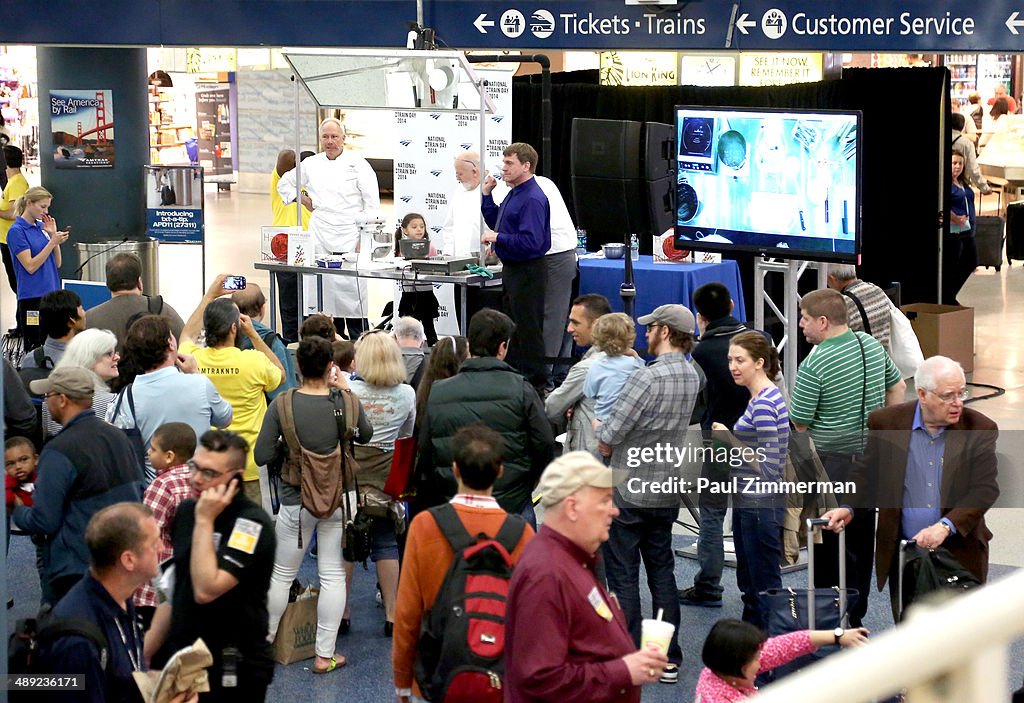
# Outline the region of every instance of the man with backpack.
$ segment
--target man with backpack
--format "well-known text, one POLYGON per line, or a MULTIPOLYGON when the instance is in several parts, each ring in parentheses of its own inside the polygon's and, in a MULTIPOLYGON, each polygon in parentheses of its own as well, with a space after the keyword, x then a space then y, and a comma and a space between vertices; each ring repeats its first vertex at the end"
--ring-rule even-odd
POLYGON ((122 353, 129 320, 142 313, 156 314, 166 318, 176 340, 180 340, 183 323, 178 313, 159 296, 145 296, 143 290, 141 259, 133 253, 120 253, 112 257, 106 264, 106 284, 111 293, 111 299, 89 310, 88 328, 111 330, 118 339, 118 352, 122 353))
POLYGON ((42 616, 37 620, 38 659, 32 665, 32 670, 47 674, 84 676, 85 689, 76 700, 112 703, 136 703, 142 700, 132 676, 133 671, 144 671, 142 632, 138 625, 132 600, 133 591, 159 574, 160 532, 151 510, 140 503, 124 502, 106 507, 93 516, 85 530, 90 559, 89 571, 54 608, 50 617, 42 616))
MULTIPOLYGON (((500 701, 504 641, 501 621, 505 615, 505 599, 512 568, 535 531, 519 516, 507 514, 492 496, 493 485, 502 472, 505 449, 501 435, 482 424, 463 426, 452 438, 453 470, 458 483, 457 493, 450 502, 417 515, 410 525, 396 606, 392 653, 396 694, 400 703, 408 703, 410 696, 436 701, 457 699, 467 679, 487 681, 493 700, 500 701), (489 616, 478 620, 467 604, 465 618, 455 618, 448 604, 463 600, 471 589, 489 616), (495 578, 489 588, 473 586, 466 572, 471 568, 480 577, 495 578), (447 689, 437 684, 447 681, 455 668, 476 667, 451 682, 447 689), (475 625, 484 625, 477 639, 466 642, 475 625), (478 591, 500 591, 486 609, 488 596, 478 591)), ((485 703, 489 698, 477 690, 474 700, 485 703)))
POLYGON ((32 380, 46 378, 62 357, 68 344, 75 335, 86 328, 86 315, 80 298, 75 292, 61 289, 50 292, 43 296, 39 305, 39 322, 41 330, 46 336, 43 346, 27 351, 21 361, 19 373, 26 388, 32 380))

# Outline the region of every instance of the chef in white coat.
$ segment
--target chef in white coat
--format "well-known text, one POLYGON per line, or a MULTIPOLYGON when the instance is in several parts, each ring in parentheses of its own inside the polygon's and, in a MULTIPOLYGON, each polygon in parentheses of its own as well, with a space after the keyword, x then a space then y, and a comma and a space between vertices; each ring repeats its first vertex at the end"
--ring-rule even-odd
MULTIPOLYGON (((345 152, 346 131, 338 118, 327 118, 320 124, 319 133, 323 151, 302 161, 301 170, 302 202, 312 213, 308 227, 315 243, 317 255, 357 251, 359 240, 358 218, 363 215, 376 216, 380 208, 379 185, 373 169, 364 158, 345 152)), ((332 275, 323 277, 323 312, 334 317, 339 332, 347 327, 348 336, 353 339, 367 328, 367 292, 365 279, 332 275)), ((296 196, 296 170, 291 170, 282 176, 276 188, 284 203, 293 203, 296 196)), ((303 279, 306 315, 316 311, 316 276, 305 275, 303 279)))

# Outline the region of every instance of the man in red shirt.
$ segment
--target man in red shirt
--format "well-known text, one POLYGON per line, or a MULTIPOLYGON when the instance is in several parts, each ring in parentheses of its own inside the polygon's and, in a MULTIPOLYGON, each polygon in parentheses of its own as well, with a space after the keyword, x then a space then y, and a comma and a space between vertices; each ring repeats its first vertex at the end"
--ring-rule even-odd
POLYGON ((600 545, 608 539, 610 526, 618 511, 613 502, 613 471, 586 452, 578 451, 563 455, 547 466, 538 486, 545 509, 543 526, 524 552, 511 581, 506 622, 506 703, 530 703, 543 701, 639 703, 642 685, 657 682, 668 662, 666 655, 653 651, 637 650, 618 603, 604 588, 596 573, 600 545))

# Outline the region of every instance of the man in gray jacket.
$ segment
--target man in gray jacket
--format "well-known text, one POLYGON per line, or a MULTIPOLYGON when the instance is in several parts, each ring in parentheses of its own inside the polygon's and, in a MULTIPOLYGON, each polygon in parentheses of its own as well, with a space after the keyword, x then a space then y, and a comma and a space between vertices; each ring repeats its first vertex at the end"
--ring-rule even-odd
POLYGON ((583 388, 587 373, 591 365, 605 354, 593 345, 592 328, 598 318, 611 312, 609 301, 599 294, 584 294, 573 300, 567 328, 577 347, 590 347, 579 362, 570 369, 563 383, 548 395, 545 404, 545 409, 548 419, 555 426, 557 434, 565 429, 567 436, 564 451, 582 450, 592 452, 597 451, 597 442, 593 431, 594 401, 585 397, 583 388))

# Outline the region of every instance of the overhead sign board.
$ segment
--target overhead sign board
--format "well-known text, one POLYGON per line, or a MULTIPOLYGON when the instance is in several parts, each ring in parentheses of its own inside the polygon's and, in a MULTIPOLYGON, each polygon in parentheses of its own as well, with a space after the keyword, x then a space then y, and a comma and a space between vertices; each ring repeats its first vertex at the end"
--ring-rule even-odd
MULTIPOLYGON (((932 52, 1016 52, 1024 48, 1024 0, 993 0, 971 3, 953 0, 851 0, 819 1, 746 0, 739 4, 717 0, 671 5, 628 5, 622 0, 554 0, 522 2, 516 0, 423 0, 425 21, 448 46, 463 49, 647 49, 684 50, 932 52)), ((414 0, 350 0, 341 4, 298 0, 222 0, 109 0, 99 16, 90 4, 59 0, 14 0, 4 8, 8 43, 82 44, 84 38, 95 45, 391 47, 405 46, 409 22, 417 18, 414 0)))

